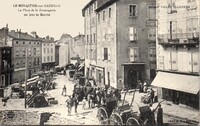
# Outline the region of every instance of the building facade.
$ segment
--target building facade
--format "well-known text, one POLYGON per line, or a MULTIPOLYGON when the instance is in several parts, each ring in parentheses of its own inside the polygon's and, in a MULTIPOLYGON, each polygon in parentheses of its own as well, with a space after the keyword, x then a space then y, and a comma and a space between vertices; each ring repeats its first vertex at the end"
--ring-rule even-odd
POLYGON ((55 66, 59 66, 59 57, 60 59, 59 51, 60 45, 56 44, 55 45, 55 66))
POLYGON ((47 37, 43 39, 42 46, 42 69, 47 71, 51 69, 54 69, 55 67, 55 43, 54 38, 47 36, 47 37))
POLYGON ((87 78, 91 78, 91 77, 96 79, 96 67, 98 67, 97 64, 97 39, 96 16, 95 9, 97 9, 97 0, 92 0, 83 8, 82 12, 84 19, 84 25, 85 43, 85 74, 87 78))
POLYGON ((1 29, 0 30, 0 88, 4 88, 11 84, 12 82, 13 65, 12 62, 12 47, 8 45, 6 37, 8 34, 8 26, 5 27, 1 29))
MULTIPOLYGON (((135 0, 137 1, 129 0, 97 0, 97 6, 95 10, 96 14, 96 35, 95 40, 97 40, 96 44, 97 54, 96 52, 97 57, 94 70, 95 74, 94 78, 96 79, 97 84, 102 85, 109 85, 120 89, 123 88, 134 88, 138 85, 138 81, 143 81, 151 82, 154 78, 155 74, 156 62, 156 53, 155 49, 156 45, 156 15, 155 0, 135 0)), ((87 17, 87 11, 90 8, 88 3, 88 8, 84 8, 82 12, 85 12, 85 29, 87 29, 87 18, 92 16, 89 12, 87 17)), ((86 44, 88 43, 87 38, 87 30, 85 31, 86 39, 86 44)), ((87 57, 87 51, 86 54, 87 57)))
POLYGON ((81 34, 78 35, 74 37, 73 36, 72 45, 72 57, 74 57, 78 56, 82 59, 86 58, 85 57, 85 36, 81 34))
POLYGON ((178 0, 174 1, 174 0, 170 1, 166 0, 157 0, 157 6, 159 6, 157 10, 158 28, 157 43, 156 41, 157 47, 157 67, 158 71, 157 75, 152 84, 158 87, 158 96, 169 101, 171 101, 176 104, 182 104, 196 108, 199 108, 199 63, 199 36, 200 28, 199 21, 200 17, 199 13, 200 9, 199 10, 199 0, 178 0), (186 6, 184 7, 175 7, 177 6, 186 6), (170 6, 167 8, 163 7, 170 6))
POLYGON ((60 39, 56 41, 56 45, 57 44, 60 46, 59 51, 59 57, 61 57, 63 58, 59 58, 59 66, 64 66, 69 63, 70 63, 70 44, 72 40, 72 39, 71 35, 67 34, 63 34, 60 39))
POLYGON ((33 75, 38 73, 41 69, 41 64, 42 60, 41 57, 42 57, 41 53, 41 49, 42 43, 41 41, 36 34, 36 32, 32 32, 30 36, 28 33, 24 33, 20 31, 22 30, 17 31, 11 30, 12 31, 8 32, 7 41, 9 43, 12 45, 12 59, 14 66, 14 70, 12 78, 12 82, 14 83, 23 81, 25 80, 25 76, 26 64, 27 66, 27 74, 26 72, 27 78, 31 78, 32 76, 33 75))

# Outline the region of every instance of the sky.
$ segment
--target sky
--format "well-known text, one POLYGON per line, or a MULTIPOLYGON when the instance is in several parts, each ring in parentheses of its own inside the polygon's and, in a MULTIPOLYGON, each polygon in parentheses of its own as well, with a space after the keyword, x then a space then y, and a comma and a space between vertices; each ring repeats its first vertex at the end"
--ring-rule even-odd
POLYGON ((7 23, 8 25, 9 30, 14 30, 21 29, 22 32, 26 32, 29 33, 35 30, 40 37, 44 37, 48 35, 51 37, 53 37, 57 40, 60 38, 63 33, 67 33, 71 35, 73 37, 79 34, 79 33, 84 34, 84 19, 82 15, 82 11, 83 7, 91 0, 0 0, 0 28, 5 27, 7 23), (42 13, 46 14, 50 13, 50 16, 29 16, 29 14, 39 14, 42 13), (43 10, 56 10, 53 12, 41 12, 40 9, 43 10), (37 7, 24 6, 24 5, 28 5, 30 4, 37 4, 37 7), (47 7, 45 6, 50 4, 53 5, 51 4, 58 6, 56 7, 47 7), (24 14, 28 14, 28 16, 24 16, 24 14), (20 5, 22 5, 25 7, 20 7, 20 5), (39 5, 41 5, 44 7, 39 7, 39 5), (33 9, 34 11, 31 10, 33 9), (38 10, 37 12, 35 11, 38 10))

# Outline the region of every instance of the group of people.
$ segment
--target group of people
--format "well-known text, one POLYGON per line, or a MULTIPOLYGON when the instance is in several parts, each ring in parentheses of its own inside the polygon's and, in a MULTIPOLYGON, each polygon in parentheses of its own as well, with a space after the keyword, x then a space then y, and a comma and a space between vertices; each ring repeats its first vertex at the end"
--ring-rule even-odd
POLYGON ((154 102, 158 102, 157 95, 154 93, 156 93, 153 89, 152 87, 148 87, 145 81, 144 83, 143 83, 139 81, 139 92, 142 93, 147 93, 148 98, 146 102, 149 103, 153 104, 154 102))
MULTIPOLYGON (((88 109, 96 107, 104 106, 109 102, 108 99, 115 100, 113 101, 117 101, 121 100, 121 94, 119 90, 112 87, 108 87, 102 88, 95 86, 97 85, 89 86, 84 86, 84 87, 79 85, 75 85, 74 87, 73 94, 70 96, 69 96, 67 100, 66 99, 68 110, 68 115, 71 115, 72 108, 74 105, 75 113, 77 113, 77 109, 80 101, 81 103, 82 101, 82 109, 84 109, 88 108, 88 109)), ((65 89, 66 87, 64 85, 63 90, 64 93, 66 89, 65 89)))

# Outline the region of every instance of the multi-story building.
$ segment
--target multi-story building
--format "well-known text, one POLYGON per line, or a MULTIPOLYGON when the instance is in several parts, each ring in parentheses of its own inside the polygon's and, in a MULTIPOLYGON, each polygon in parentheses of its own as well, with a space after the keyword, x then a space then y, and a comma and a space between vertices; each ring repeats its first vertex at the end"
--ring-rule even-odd
POLYGON ((28 33, 24 33, 20 31, 22 30, 17 31, 11 30, 8 34, 6 38, 8 45, 11 45, 12 47, 12 59, 14 66, 14 70, 12 78, 12 82, 14 83, 16 82, 20 82, 25 80, 25 75, 26 65, 27 63, 27 74, 26 72, 27 78, 31 78, 31 76, 41 70, 41 41, 36 34, 36 32, 32 32, 31 34, 33 35, 29 35, 28 33))
POLYGON ((54 68, 55 66, 55 43, 54 38, 47 36, 47 37, 43 39, 42 46, 42 69, 45 70, 49 70, 54 68))
MULTIPOLYGON (((85 27, 86 45, 86 49, 87 49, 89 41, 90 34, 95 37, 95 43, 97 51, 96 53, 97 57, 96 61, 94 65, 92 65, 94 73, 94 77, 98 85, 104 85, 104 84, 119 88, 134 88, 138 85, 138 81, 144 81, 151 82, 155 75, 156 61, 156 53, 155 49, 156 45, 156 29, 156 15, 155 0, 115 0, 97 0, 97 1, 92 0, 83 10, 83 14, 85 17, 85 27), (91 26, 92 14, 96 19, 95 26, 90 29, 86 26, 91 26), (95 2, 96 2, 96 9, 92 8, 95 2), (95 35, 89 32, 90 31, 95 31, 95 35), (94 28, 94 30, 91 29, 94 28)), ((87 51, 86 52, 86 61, 87 59, 87 51)))
POLYGON ((58 66, 59 64, 59 60, 60 56, 59 55, 59 51, 60 45, 56 44, 55 45, 55 66, 58 66))
POLYGON ((8 34, 8 26, 5 27, 1 29, 0 30, 0 87, 6 87, 12 83, 12 75, 13 71, 12 56, 12 47, 8 45, 7 41, 7 37, 6 37, 8 34))
POLYGON ((96 16, 95 9, 97 9, 97 0, 92 0, 83 8, 82 12, 84 19, 84 25, 85 43, 85 74, 87 77, 91 77, 96 78, 96 72, 97 50, 97 42, 96 38, 97 34, 96 23, 96 16))
POLYGON ((69 63, 70 63, 70 48, 71 50, 70 46, 70 42, 71 44, 72 39, 71 35, 67 34, 63 34, 60 39, 56 41, 56 45, 57 44, 60 46, 59 51, 59 57, 61 57, 63 58, 59 58, 59 66, 64 66, 69 63))
POLYGON ((157 43, 156 41, 157 47, 157 66, 158 72, 152 84, 158 86, 157 94, 162 98, 177 104, 182 104, 196 108, 200 107, 199 106, 199 82, 200 84, 199 75, 199 40, 200 24, 199 26, 200 18, 199 14, 200 10, 199 0, 170 0, 172 1, 166 0, 157 0, 157 10, 158 28, 157 43))
POLYGON ((78 56, 82 59, 84 59, 85 55, 85 36, 81 34, 78 35, 74 37, 73 36, 72 45, 72 56, 78 56))

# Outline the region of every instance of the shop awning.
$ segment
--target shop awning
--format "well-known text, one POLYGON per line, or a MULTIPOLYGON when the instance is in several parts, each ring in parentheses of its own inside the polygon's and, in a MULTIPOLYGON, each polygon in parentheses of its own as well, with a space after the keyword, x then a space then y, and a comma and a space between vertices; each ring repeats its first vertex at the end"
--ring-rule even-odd
POLYGON ((158 72, 158 73, 152 83, 152 85, 159 87, 162 87, 163 88, 175 90, 185 92, 193 94, 197 94, 199 91, 199 85, 200 81, 199 76, 195 76, 189 75, 178 74, 163 72, 158 72))

